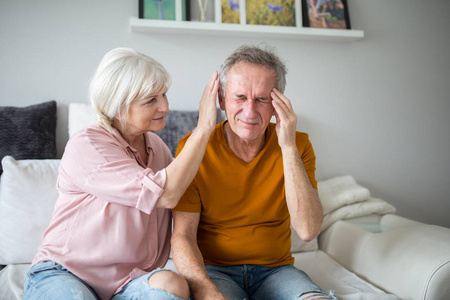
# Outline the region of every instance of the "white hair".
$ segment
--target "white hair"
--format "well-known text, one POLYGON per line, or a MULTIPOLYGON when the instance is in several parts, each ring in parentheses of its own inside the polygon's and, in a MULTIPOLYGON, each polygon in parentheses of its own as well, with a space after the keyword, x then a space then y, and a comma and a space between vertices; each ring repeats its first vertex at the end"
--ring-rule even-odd
POLYGON ((123 127, 124 127, 128 119, 128 112, 131 101, 144 99, 150 95, 167 91, 170 86, 171 82, 170 76, 163 66, 155 60, 130 48, 116 48, 105 54, 98 67, 90 83, 89 87, 91 104, 98 115, 97 122, 106 128, 111 131, 114 118, 118 116, 123 127))

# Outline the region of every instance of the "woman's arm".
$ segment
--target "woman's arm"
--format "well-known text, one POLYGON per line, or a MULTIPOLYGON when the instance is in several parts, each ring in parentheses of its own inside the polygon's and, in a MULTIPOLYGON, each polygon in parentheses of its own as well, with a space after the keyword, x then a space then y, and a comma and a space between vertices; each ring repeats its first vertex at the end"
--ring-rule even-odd
POLYGON ((210 136, 216 125, 217 111, 216 99, 218 90, 218 73, 215 71, 206 86, 200 104, 198 125, 187 141, 183 149, 169 166, 166 167, 166 181, 164 191, 158 201, 156 206, 160 208, 171 208, 175 207, 196 174, 203 157, 210 136))

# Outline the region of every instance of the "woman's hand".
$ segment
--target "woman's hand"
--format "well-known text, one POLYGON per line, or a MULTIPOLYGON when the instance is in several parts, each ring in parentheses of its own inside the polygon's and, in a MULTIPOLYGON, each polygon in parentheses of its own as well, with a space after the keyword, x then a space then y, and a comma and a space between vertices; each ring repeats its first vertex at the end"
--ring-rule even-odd
POLYGON ((204 90, 202 97, 200 101, 199 110, 199 116, 197 128, 203 128, 211 132, 213 131, 216 125, 217 113, 217 106, 216 102, 218 91, 219 85, 218 76, 218 72, 214 71, 207 84, 204 90))

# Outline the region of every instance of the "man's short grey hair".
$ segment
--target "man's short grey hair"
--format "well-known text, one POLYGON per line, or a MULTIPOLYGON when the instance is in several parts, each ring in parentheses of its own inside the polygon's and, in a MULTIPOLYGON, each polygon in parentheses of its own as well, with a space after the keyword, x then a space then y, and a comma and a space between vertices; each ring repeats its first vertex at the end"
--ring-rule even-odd
POLYGON ((287 69, 285 65, 278 56, 275 51, 275 48, 265 45, 264 50, 262 47, 258 46, 243 45, 235 50, 225 61, 221 67, 219 80, 220 86, 221 96, 225 98, 225 93, 228 74, 231 68, 236 64, 242 62, 254 64, 262 66, 274 72, 277 85, 275 86, 280 92, 284 93, 286 82, 287 69))

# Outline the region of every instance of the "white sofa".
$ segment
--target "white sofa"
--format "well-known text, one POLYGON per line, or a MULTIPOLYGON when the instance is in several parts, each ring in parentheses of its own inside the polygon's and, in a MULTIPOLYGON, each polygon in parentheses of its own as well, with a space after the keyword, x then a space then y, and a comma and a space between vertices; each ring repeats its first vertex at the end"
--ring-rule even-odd
MULTIPOLYGON (((450 291, 450 229, 421 223, 395 215, 395 207, 382 200, 373 198, 368 190, 360 185, 350 176, 341 176, 319 182, 319 194, 324 208, 325 218, 322 232, 318 238, 308 243, 302 242, 293 231, 291 250, 295 258, 295 265, 305 271, 324 290, 331 290, 340 299, 425 299, 430 300, 449 299, 450 291)), ((55 187, 59 163, 58 159, 30 160, 16 160, 12 157, 8 156, 2 159, 3 171, 0 181, 0 265, 5 265, 0 272, 0 299, 22 299, 24 277, 39 244, 41 236, 48 224, 57 195, 55 187)), ((91 121, 89 110, 86 105, 71 105, 69 111, 69 128, 70 134, 91 121)), ((172 260, 168 260, 167 267, 176 270, 172 260)))

